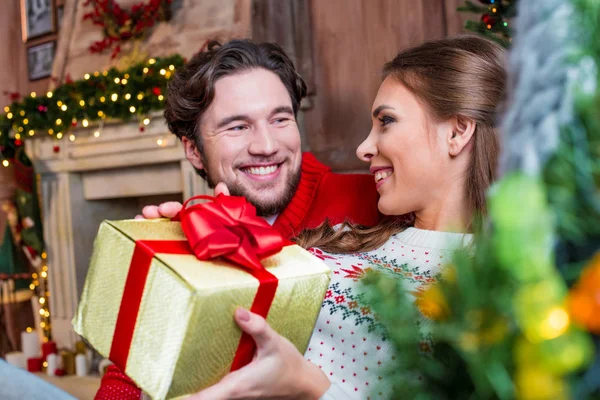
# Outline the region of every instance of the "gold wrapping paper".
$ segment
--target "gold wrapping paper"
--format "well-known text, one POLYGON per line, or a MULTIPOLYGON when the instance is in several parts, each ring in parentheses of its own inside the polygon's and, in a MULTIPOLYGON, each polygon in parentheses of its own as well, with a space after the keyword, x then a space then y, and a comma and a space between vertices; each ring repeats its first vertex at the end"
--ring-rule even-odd
MULTIPOLYGON (((229 370, 241 336, 241 331, 234 322, 233 315, 238 305, 250 309, 260 282, 244 270, 221 261, 202 262, 193 255, 156 254, 151 263, 136 323, 125 372, 147 393, 154 399, 173 398, 198 391, 219 381, 229 370)), ((163 220, 127 220, 123 221, 104 221, 100 227, 85 285, 73 324, 76 332, 87 340, 102 356, 109 356, 126 279, 136 240, 186 240, 179 223, 163 220)), ((285 246, 280 253, 263 260, 263 265, 280 280, 267 320, 276 331, 288 339, 303 353, 306 349, 329 282, 330 269, 318 259, 298 246, 285 246)))

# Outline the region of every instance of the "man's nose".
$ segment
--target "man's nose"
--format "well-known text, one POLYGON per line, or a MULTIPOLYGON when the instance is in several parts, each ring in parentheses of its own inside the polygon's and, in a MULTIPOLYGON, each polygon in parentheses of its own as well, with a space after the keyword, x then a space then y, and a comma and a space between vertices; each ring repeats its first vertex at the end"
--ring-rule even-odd
POLYGON ((268 156, 273 154, 277 152, 277 146, 276 133, 272 131, 266 123, 264 124, 259 124, 255 127, 248 150, 250 154, 257 155, 268 156))

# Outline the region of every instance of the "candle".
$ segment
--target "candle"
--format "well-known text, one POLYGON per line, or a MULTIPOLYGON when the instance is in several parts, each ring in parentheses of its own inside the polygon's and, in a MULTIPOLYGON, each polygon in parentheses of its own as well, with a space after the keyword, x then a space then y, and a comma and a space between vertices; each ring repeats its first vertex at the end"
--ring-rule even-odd
POLYGON ((53 353, 57 353, 57 347, 56 342, 51 341, 47 341, 49 342, 42 343, 42 357, 45 361, 48 355, 53 353))
POLYGON ((41 351, 39 338, 37 332, 33 331, 31 332, 23 331, 21 334, 21 342, 22 350, 24 354, 26 359, 41 357, 41 351))
POLYGON ((11 353, 7 353, 5 357, 7 363, 13 366, 18 368, 25 369, 27 368, 26 358, 23 352, 12 352, 11 353))
POLYGON ((40 372, 42 369, 43 363, 43 359, 40 357, 34 357, 36 358, 31 358, 27 359, 27 370, 30 372, 40 372))
POLYGON ((62 368, 64 371, 66 375, 72 375, 76 373, 75 358, 75 357, 74 353, 68 350, 64 350, 59 354, 61 354, 62 362, 62 368))
POLYGON ((50 376, 55 376, 55 373, 58 367, 58 355, 55 353, 50 353, 52 354, 48 354, 46 359, 47 363, 47 375, 50 376))
POLYGON ((83 354, 77 354, 75 358, 75 364, 76 374, 78 377, 82 377, 87 376, 88 371, 87 368, 87 360, 85 355, 83 354))
POLYGON ((79 341, 77 341, 75 345, 75 353, 78 354, 86 354, 87 350, 87 347, 85 343, 81 340, 79 341))
POLYGON ((106 370, 109 366, 113 364, 109 359, 102 359, 100 362, 98 367, 99 373, 101 377, 105 374, 106 370))

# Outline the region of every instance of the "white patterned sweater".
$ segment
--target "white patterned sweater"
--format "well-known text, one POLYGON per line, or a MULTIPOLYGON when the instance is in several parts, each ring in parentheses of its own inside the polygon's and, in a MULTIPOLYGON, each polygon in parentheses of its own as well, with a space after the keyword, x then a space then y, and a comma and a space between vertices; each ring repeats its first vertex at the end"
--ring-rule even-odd
MULTIPOLYGON (((317 249, 309 250, 323 260, 332 269, 332 278, 305 356, 310 361, 319 366, 333 383, 321 400, 364 399, 388 398, 390 394, 382 376, 386 365, 394 355, 391 345, 373 329, 375 320, 372 310, 360 302, 360 280, 368 269, 381 271, 392 279, 403 279, 407 292, 414 293, 435 281, 443 266, 451 262, 453 252, 471 241, 471 235, 423 230, 409 227, 404 231, 394 235, 380 248, 366 253, 346 254, 330 254, 317 249)), ((423 340, 420 345, 422 352, 430 351, 431 341, 426 332, 428 321, 415 321, 420 327, 423 340)))

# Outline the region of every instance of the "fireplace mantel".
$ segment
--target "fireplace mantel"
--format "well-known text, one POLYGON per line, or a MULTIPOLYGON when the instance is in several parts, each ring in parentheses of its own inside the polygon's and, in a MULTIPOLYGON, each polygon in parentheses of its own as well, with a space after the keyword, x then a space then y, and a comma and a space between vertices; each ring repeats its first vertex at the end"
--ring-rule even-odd
POLYGON ((49 273, 50 307, 53 337, 59 347, 73 348, 74 342, 78 339, 71 325, 87 271, 93 243, 100 222, 105 219, 121 219, 132 218, 139 213, 144 204, 169 199, 181 200, 196 194, 204 194, 209 192, 204 182, 196 173, 185 157, 180 141, 169 132, 162 118, 157 114, 141 133, 137 122, 125 123, 107 123, 102 126, 73 129, 60 141, 50 137, 27 141, 27 150, 40 177, 44 231, 48 256, 49 273), (74 135, 74 140, 70 141, 70 135, 74 135))

